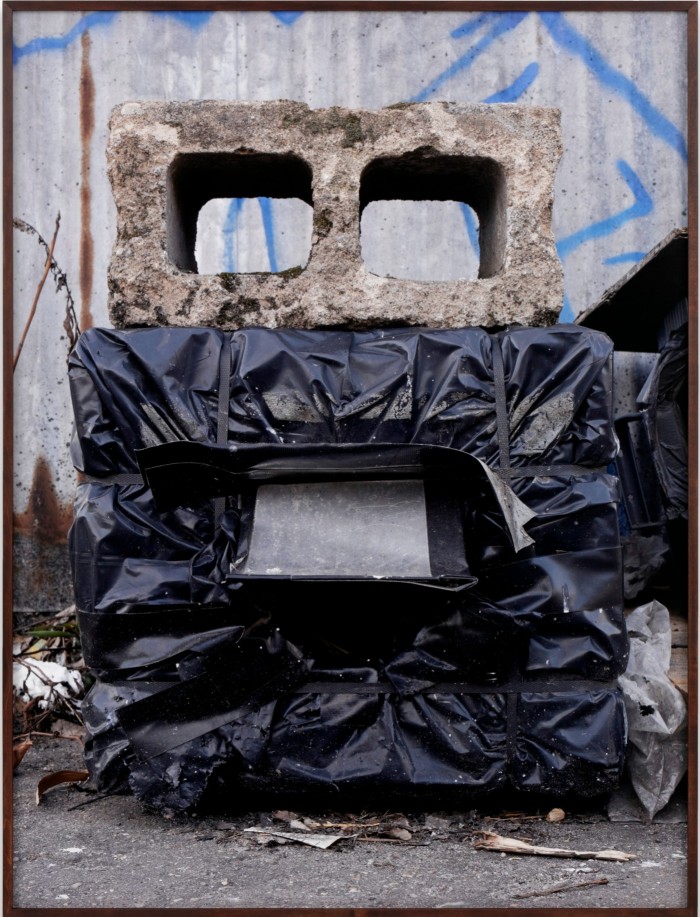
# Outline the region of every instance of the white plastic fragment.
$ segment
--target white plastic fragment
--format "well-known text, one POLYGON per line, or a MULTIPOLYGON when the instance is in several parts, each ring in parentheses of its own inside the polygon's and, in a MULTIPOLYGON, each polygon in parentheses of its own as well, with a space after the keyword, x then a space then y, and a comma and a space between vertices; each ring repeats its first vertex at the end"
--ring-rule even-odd
POLYGON ((83 689, 81 673, 54 662, 25 657, 13 660, 13 689, 16 696, 21 700, 27 703, 35 699, 39 700, 38 706, 42 709, 47 709, 59 696, 67 699, 71 696, 78 697, 83 689))
POLYGON ((245 832, 254 833, 263 836, 267 835, 270 839, 281 838, 290 841, 294 841, 321 849, 326 849, 339 840, 350 837, 349 835, 306 834, 278 831, 274 829, 270 829, 258 827, 251 827, 244 829, 245 832))
POLYGON ((478 459, 493 489, 494 493, 503 513, 514 549, 518 552, 533 544, 534 540, 523 528, 536 514, 523 501, 519 499, 510 487, 504 482, 482 461, 478 459))
POLYGON ((636 609, 625 619, 630 637, 630 657, 626 672, 620 679, 629 727, 628 766, 633 787, 644 809, 651 819, 667 804, 687 769, 687 708, 682 695, 668 677, 671 658, 671 625, 669 612, 662 604, 655 600, 636 609))

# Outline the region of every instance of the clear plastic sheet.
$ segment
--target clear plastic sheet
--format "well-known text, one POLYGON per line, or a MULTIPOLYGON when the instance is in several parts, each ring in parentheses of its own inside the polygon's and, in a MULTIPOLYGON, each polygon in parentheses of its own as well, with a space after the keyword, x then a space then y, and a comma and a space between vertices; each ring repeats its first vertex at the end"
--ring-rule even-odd
POLYGON ((630 655, 627 670, 620 679, 629 723, 629 740, 628 767, 633 787, 647 814, 652 818, 667 804, 687 769, 687 709, 683 696, 667 676, 671 661, 672 637, 670 615, 665 606, 655 600, 635 609, 626 619, 630 640, 630 655))

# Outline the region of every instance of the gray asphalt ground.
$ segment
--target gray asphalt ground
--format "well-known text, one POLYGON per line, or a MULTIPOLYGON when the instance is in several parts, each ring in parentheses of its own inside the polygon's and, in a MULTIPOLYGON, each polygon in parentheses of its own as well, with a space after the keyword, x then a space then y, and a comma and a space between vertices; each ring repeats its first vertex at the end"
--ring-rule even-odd
POLYGON ((524 815, 504 817, 502 810, 403 813, 410 840, 347 838, 323 851, 294 842, 264 846, 244 828, 260 826, 289 830, 289 826, 272 818, 272 811, 171 818, 145 813, 131 796, 97 798, 68 785, 47 792, 38 807, 35 801, 36 784, 43 775, 63 768, 82 768, 82 750, 78 741, 37 737, 15 773, 14 906, 72 910, 89 907, 148 908, 292 908, 307 907, 506 908, 629 907, 664 908, 686 906, 687 828, 684 801, 676 798, 651 826, 640 821, 638 808, 622 794, 608 812, 601 806, 568 814, 562 822, 547 823, 544 810, 519 808, 524 815), (543 845, 586 850, 614 849, 634 854, 636 859, 624 863, 504 854, 472 848, 472 839, 481 829, 543 845))

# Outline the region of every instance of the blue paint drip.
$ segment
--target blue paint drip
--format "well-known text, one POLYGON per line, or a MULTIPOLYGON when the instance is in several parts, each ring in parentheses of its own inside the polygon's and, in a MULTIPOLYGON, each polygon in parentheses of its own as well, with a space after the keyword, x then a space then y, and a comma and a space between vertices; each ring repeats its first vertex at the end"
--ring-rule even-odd
POLYGON ((478 258, 480 258, 480 251, 478 231, 476 223, 474 211, 466 204, 460 201, 460 206, 463 217, 465 221, 467 234, 471 245, 478 258))
POLYGON ((637 263, 645 258, 647 253, 640 251, 629 251, 606 259, 602 262, 607 265, 612 265, 622 263, 637 263))
POLYGON ((269 262, 269 268, 271 272, 277 272, 278 269, 274 243, 274 229, 272 207, 272 199, 265 197, 260 197, 258 200, 261 212, 267 247, 269 262))
POLYGON ((222 232, 224 237, 224 270, 227 272, 235 272, 234 244, 238 218, 245 202, 245 198, 234 198, 230 200, 222 232))
POLYGON ((520 98, 534 82, 539 73, 539 64, 536 62, 531 62, 515 81, 509 86, 483 100, 486 103, 506 103, 513 102, 520 98))
POLYGON ((110 25, 117 16, 118 12, 92 12, 80 18, 68 32, 61 36, 39 37, 33 39, 24 45, 20 46, 13 45, 13 63, 17 63, 23 57, 44 51, 64 50, 84 33, 93 27, 110 25))
POLYGON ((174 19, 181 24, 193 30, 198 30, 204 27, 212 16, 214 15, 213 11, 207 12, 182 10, 184 11, 154 11, 151 15, 160 16, 166 16, 174 19))
POLYGON ((565 293, 563 301, 563 306, 559 318, 559 323, 569 323, 574 321, 575 317, 573 308, 567 295, 565 293))
POLYGON ((583 228, 559 241, 556 246, 560 259, 564 260, 574 250, 588 241, 608 235, 614 232, 629 221, 645 216, 653 210, 653 202, 651 198, 633 169, 623 160, 619 160, 616 164, 621 175, 634 195, 634 203, 623 211, 583 228))
POLYGON ((303 11, 273 11, 273 15, 286 26, 291 26, 303 15, 303 11))
POLYGON ((493 14, 495 21, 493 26, 474 46, 434 79, 430 84, 408 101, 417 102, 426 101, 433 93, 449 79, 459 73, 469 68, 482 53, 502 35, 516 28, 530 13, 524 12, 516 12, 510 13, 501 12, 493 14))
POLYGON ((580 58, 595 77, 603 84, 625 99, 644 121, 652 132, 675 150, 687 163, 688 153, 685 139, 681 131, 655 107, 630 78, 621 73, 607 62, 594 45, 571 26, 561 12, 539 13, 540 18, 556 43, 564 48, 571 54, 580 58))

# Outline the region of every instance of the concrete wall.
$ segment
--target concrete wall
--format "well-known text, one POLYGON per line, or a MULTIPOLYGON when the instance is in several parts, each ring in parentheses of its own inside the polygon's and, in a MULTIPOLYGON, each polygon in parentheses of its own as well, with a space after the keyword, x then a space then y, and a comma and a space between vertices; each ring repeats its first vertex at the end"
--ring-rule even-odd
MULTIPOLYGON (((67 278, 81 326, 107 325, 107 267, 115 237, 115 211, 107 177, 105 153, 109 111, 123 101, 150 99, 295 99, 314 107, 376 108, 406 101, 516 102, 561 108, 564 154, 556 177, 553 227, 566 282, 561 319, 568 320, 586 308, 675 226, 686 224, 686 14, 670 12, 254 12, 36 12, 14 13, 14 70, 15 214, 50 240, 58 210, 62 220, 54 253, 67 278)), ((49 280, 15 374, 15 479, 18 605, 54 607, 71 596, 64 577, 65 539, 75 478, 68 455, 71 415, 66 379, 65 287, 56 291, 49 280)), ((425 202, 410 210, 403 204, 364 223, 362 240, 378 274, 414 270, 434 279, 473 275, 477 234, 473 212, 455 202, 435 211, 425 202)), ((218 203, 208 226, 202 226, 198 256, 220 270, 282 270, 299 257, 293 243, 299 219, 277 202, 262 198, 218 203)), ((15 340, 19 337, 46 258, 32 234, 15 229, 15 340)))

